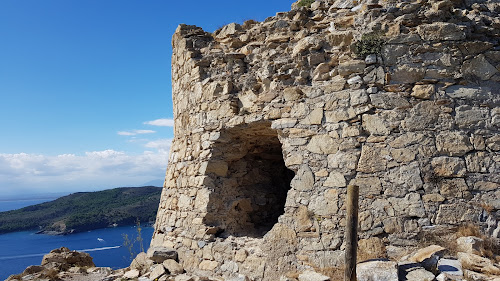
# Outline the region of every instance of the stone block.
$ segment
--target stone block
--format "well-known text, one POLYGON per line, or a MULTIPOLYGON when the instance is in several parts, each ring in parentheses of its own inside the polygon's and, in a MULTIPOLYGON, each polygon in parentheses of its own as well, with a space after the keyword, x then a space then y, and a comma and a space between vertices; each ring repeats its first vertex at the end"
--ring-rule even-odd
POLYGON ((449 224, 454 225, 463 224, 463 223, 476 221, 479 216, 481 211, 472 208, 464 203, 458 203, 454 204, 443 204, 439 205, 435 222, 437 224, 449 224))
POLYGON ((358 5, 357 4, 358 2, 354 0, 336 0, 332 5, 331 7, 338 9, 351 9, 358 5))
POLYGON ((312 190, 314 183, 314 175, 308 165, 301 165, 295 176, 292 180, 290 185, 297 190, 302 191, 307 191, 312 190))
POLYGON ((232 277, 228 279, 225 280, 227 281, 250 281, 250 280, 247 276, 242 274, 238 274, 237 276, 232 277))
POLYGON ((494 75, 498 73, 497 68, 490 64, 483 54, 480 54, 472 59, 465 61, 462 65, 461 72, 465 75, 472 75, 482 80, 486 80, 490 79, 494 75))
POLYGON ((382 54, 383 62, 387 65, 393 65, 397 64, 398 60, 402 57, 408 54, 409 48, 407 45, 399 44, 401 45, 386 44, 388 45, 383 46, 382 50, 382 54))
POLYGON ((212 271, 216 269, 219 264, 217 261, 203 260, 199 265, 199 269, 208 271, 212 271))
POLYGON ((319 196, 316 196, 312 198, 307 208, 315 214, 321 216, 332 216, 336 214, 338 210, 338 190, 334 189, 329 189, 319 196))
POLYGON ((123 276, 124 279, 131 279, 138 278, 140 275, 140 271, 136 269, 132 269, 132 270, 126 272, 123 276))
POLYGON ((317 50, 321 48, 324 42, 320 39, 316 37, 310 36, 302 39, 297 42, 292 51, 292 56, 294 57, 298 55, 307 51, 313 50, 317 50))
POLYGON ((398 281, 398 272, 397 263, 392 261, 366 261, 368 262, 359 263, 357 266, 357 272, 356 276, 358 281, 398 281))
POLYGON ((298 280, 301 281, 330 281, 330 279, 329 277, 318 273, 313 271, 307 270, 298 275, 298 280))
POLYGON ((376 259, 387 258, 386 248, 384 242, 380 238, 376 237, 372 237, 367 239, 359 239, 358 244, 357 257, 359 262, 366 261, 372 259, 376 259))
POLYGON ((482 273, 494 275, 500 275, 500 268, 496 266, 492 261, 484 257, 470 253, 458 252, 457 256, 464 270, 465 269, 470 270, 482 273))
POLYGON ((227 175, 228 171, 228 163, 224 161, 220 160, 211 160, 208 164, 206 171, 208 173, 214 173, 215 175, 223 177, 227 175))
POLYGON ((248 255, 248 252, 244 249, 240 249, 236 251, 235 257, 235 261, 240 262, 244 262, 246 259, 248 255))
POLYGON ((155 262, 156 263, 161 263, 166 260, 169 259, 177 260, 178 258, 178 253, 174 249, 162 247, 152 247, 148 249, 147 254, 148 258, 155 262))
POLYGON ((432 41, 454 41, 461 40, 465 39, 465 32, 457 25, 452 23, 440 22, 437 22, 429 24, 422 24, 417 27, 417 31, 420 36, 423 40, 432 41))
POLYGON ((301 123, 303 124, 314 125, 319 125, 322 123, 323 115, 323 109, 321 108, 315 108, 307 115, 301 123))
POLYGON ((374 145, 364 145, 362 149, 360 158, 357 167, 357 171, 367 173, 371 173, 385 170, 387 166, 387 156, 389 156, 389 151, 386 147, 382 146, 374 145))
POLYGON ((167 273, 165 269, 162 264, 158 264, 153 266, 151 271, 150 278, 152 280, 156 280, 167 273))
POLYGON ((130 268, 133 269, 140 271, 140 273, 145 273, 146 270, 153 265, 154 262, 150 259, 148 257, 146 253, 142 252, 136 256, 130 265, 130 268))
POLYGON ((436 270, 439 259, 442 257, 446 248, 438 245, 432 245, 425 248, 419 250, 409 258, 410 261, 419 263, 427 270, 433 272, 436 270))
POLYGON ((460 237, 456 240, 457 244, 457 251, 473 254, 480 255, 482 255, 483 247, 483 239, 473 236, 466 236, 464 237, 460 237))
POLYGON ((329 168, 333 168, 342 171, 347 174, 351 174, 356 168, 360 155, 360 150, 352 150, 350 151, 339 151, 334 154, 330 154, 327 156, 328 166, 329 168))
POLYGON ((343 76, 347 76, 353 73, 363 73, 365 66, 366 68, 366 63, 362 60, 354 60, 350 61, 347 61, 339 64, 338 68, 337 68, 339 75, 343 76))
POLYGON ((297 124, 298 120, 293 118, 281 118, 283 119, 274 120, 272 123, 271 128, 276 129, 292 128, 293 127, 297 124))
POLYGON ((383 118, 379 115, 375 115, 365 114, 362 117, 363 124, 363 128, 371 134, 374 135, 389 135, 391 130, 390 129, 383 118))
POLYGON ((312 137, 308 144, 306 148, 311 152, 321 154, 332 154, 337 152, 339 147, 338 143, 331 137, 329 135, 323 134, 321 135, 317 135, 312 137))
POLYGON ((456 113, 455 118, 456 123, 459 128, 476 128, 480 126, 484 126, 486 121, 489 117, 489 113, 488 109, 483 108, 479 108, 466 105, 460 106, 455 109, 456 113))
POLYGON ((174 280, 177 281, 193 281, 197 280, 193 277, 186 274, 180 274, 182 275, 177 275, 174 280))
POLYGON ((331 30, 329 34, 326 35, 326 39, 328 43, 332 46, 338 46, 342 48, 350 46, 352 42, 353 38, 353 32, 350 30, 345 31, 335 30, 331 30))
POLYGON ((464 86, 462 85, 455 85, 448 87, 445 91, 448 96, 452 98, 465 99, 478 99, 482 100, 486 99, 491 96, 491 88, 487 87, 464 86))
POLYGON ((430 272, 425 269, 418 263, 406 261, 398 263, 398 268, 399 280, 416 281, 431 281, 435 280, 435 275, 431 272, 430 272))
POLYGON ((242 30, 242 26, 236 23, 230 23, 222 28, 220 32, 217 34, 216 38, 221 39, 225 39, 223 38, 229 37, 236 34, 237 32, 242 30))
POLYGON ((420 81, 425 77, 426 69, 421 65, 414 65, 407 64, 396 67, 393 71, 391 75, 391 84, 397 84, 414 83, 420 81))
POLYGON ((184 271, 184 269, 179 263, 172 259, 167 259, 169 260, 165 260, 162 264, 169 274, 174 275, 182 274, 184 271))
POLYGON ((487 139, 486 140, 485 142, 487 147, 493 151, 500 151, 500 135, 497 134, 487 139))
POLYGON ((447 198, 462 198, 466 197, 471 194, 468 191, 468 187, 464 179, 462 178, 457 178, 453 179, 444 179, 439 183, 440 185, 440 194, 446 197, 447 198))
POLYGON ((435 86, 432 84, 426 84, 424 85, 416 85, 413 87, 411 95, 417 98, 424 99, 428 99, 432 97, 433 94, 434 96, 435 90, 435 86))
POLYGON ((324 186, 331 187, 346 187, 346 181, 345 177, 341 173, 333 171, 332 170, 327 178, 324 183, 324 186))
POLYGON ((436 176, 445 177, 460 177, 464 176, 466 172, 465 163, 463 159, 456 157, 449 157, 443 156, 441 157, 436 157, 431 160, 431 165, 436 176))
POLYGON ((389 182, 394 185, 398 188, 402 189, 405 191, 415 191, 422 188, 423 183, 421 179, 421 174, 418 162, 413 162, 407 165, 402 165, 398 167, 392 169, 386 173, 386 177, 389 182))
POLYGON ((363 81, 367 84, 372 85, 376 85, 381 86, 385 84, 385 80, 386 74, 383 68, 384 67, 377 67, 372 70, 365 75, 363 77, 363 81))
POLYGON ((445 155, 452 156, 462 156, 468 152, 474 149, 474 148, 470 142, 469 136, 465 132, 461 132, 457 131, 453 132, 446 131, 439 133, 436 137, 436 145, 438 152, 445 155))
POLYGON ((396 93, 386 92, 380 92, 382 93, 372 94, 370 95, 370 99, 373 105, 377 108, 388 109, 392 109, 400 107, 406 107, 410 106, 410 103, 403 97, 396 93))
POLYGON ((294 101, 299 99, 303 96, 303 92, 299 89, 301 88, 293 87, 288 87, 290 88, 286 88, 283 92, 283 96, 286 102, 287 101, 294 101))
POLYGON ((377 56, 376 54, 373 54, 366 56, 365 61, 366 64, 369 65, 377 63, 377 56))
POLYGON ((422 101, 415 106, 410 110, 410 114, 403 120, 402 124, 403 128, 409 131, 414 131, 428 129, 434 127, 436 123, 441 112, 441 108, 432 101, 422 101))
POLYGON ((461 262, 457 260, 443 258, 439 260, 437 265, 437 269, 440 274, 439 275, 443 277, 443 280, 462 280, 464 276, 464 274, 462 268, 461 262))
POLYGON ((359 191, 360 195, 364 196, 371 195, 377 195, 381 194, 382 188, 382 186, 379 178, 377 177, 366 177, 358 176, 350 182, 351 185, 355 185, 359 186, 359 191))

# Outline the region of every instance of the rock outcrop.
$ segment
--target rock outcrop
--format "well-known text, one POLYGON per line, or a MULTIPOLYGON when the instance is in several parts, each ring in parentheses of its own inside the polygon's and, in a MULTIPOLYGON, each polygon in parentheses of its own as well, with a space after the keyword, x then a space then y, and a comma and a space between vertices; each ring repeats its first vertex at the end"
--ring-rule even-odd
MULTIPOLYGON (((358 257, 362 259, 371 258, 357 265, 357 281, 402 281, 465 280, 500 281, 500 256, 493 254, 487 244, 492 241, 473 236, 461 236, 454 242, 447 244, 453 248, 447 248, 437 245, 433 245, 412 251, 405 247, 402 251, 386 250, 379 238, 373 237, 359 241, 358 257), (392 260, 386 259, 389 255, 392 260)), ((177 262, 178 253, 171 249, 157 247, 149 249, 147 253, 139 253, 128 268, 113 270, 109 268, 95 267, 90 256, 86 253, 76 252, 63 247, 52 251, 43 257, 42 266, 30 266, 20 274, 10 276, 7 281, 23 280, 70 281, 123 281, 127 280, 144 281, 250 281, 250 277, 240 274, 226 278, 218 276, 213 276, 216 267, 214 262, 207 261, 202 267, 207 271, 197 275, 186 273, 183 267, 177 262)), ((313 268, 298 272, 289 272, 279 278, 283 281, 332 281, 343 280, 343 268, 313 268)), ((445 237, 449 240, 453 237, 445 237)))
POLYGON ((291 11, 280 13, 261 22, 232 23, 211 34, 196 26, 180 25, 173 37, 172 77, 175 129, 152 245, 177 250, 179 262, 188 273, 233 278, 243 275, 253 280, 278 280, 287 273, 342 266, 346 186, 352 184, 360 186, 360 238, 380 237, 386 245, 397 247, 417 246, 424 230, 429 231, 439 226, 450 230, 468 223, 477 224, 488 237, 499 238, 500 180, 500 22, 498 1, 480 1, 458 0, 378 1, 321 0, 305 8, 294 3, 291 11))
POLYGON ((34 265, 27 268, 20 274, 10 276, 7 281, 23 280, 24 281, 46 280, 50 281, 57 280, 102 280, 107 276, 111 275, 113 271, 109 268, 99 268, 95 267, 92 257, 87 253, 72 251, 65 247, 60 247, 62 248, 52 250, 49 254, 45 255, 42 260, 41 265, 34 265))

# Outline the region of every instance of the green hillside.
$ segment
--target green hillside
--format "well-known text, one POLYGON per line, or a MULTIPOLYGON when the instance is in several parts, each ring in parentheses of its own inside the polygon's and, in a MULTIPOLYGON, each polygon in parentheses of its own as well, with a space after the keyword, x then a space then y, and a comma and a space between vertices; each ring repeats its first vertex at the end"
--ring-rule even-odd
POLYGON ((27 207, 17 210, 0 212, 0 234, 17 231, 34 230, 57 234, 67 234, 108 227, 114 224, 120 225, 133 225, 138 218, 141 222, 154 222, 160 199, 161 187, 146 186, 148 187, 126 187, 94 192, 84 192, 71 194, 57 199, 53 201, 27 207))

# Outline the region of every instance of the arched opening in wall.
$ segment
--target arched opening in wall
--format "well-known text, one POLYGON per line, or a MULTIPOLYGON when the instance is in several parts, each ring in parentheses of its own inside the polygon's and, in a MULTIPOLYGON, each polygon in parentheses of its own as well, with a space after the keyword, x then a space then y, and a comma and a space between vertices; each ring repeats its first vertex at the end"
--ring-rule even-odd
POLYGON ((283 157, 281 144, 276 130, 271 129, 269 122, 254 123, 222 131, 220 136, 213 146, 211 159, 207 167, 206 172, 213 182, 204 223, 209 226, 214 226, 213 234, 219 237, 237 236, 261 237, 270 230, 277 221, 279 216, 283 214, 286 198, 294 172, 288 169, 285 165, 283 157))

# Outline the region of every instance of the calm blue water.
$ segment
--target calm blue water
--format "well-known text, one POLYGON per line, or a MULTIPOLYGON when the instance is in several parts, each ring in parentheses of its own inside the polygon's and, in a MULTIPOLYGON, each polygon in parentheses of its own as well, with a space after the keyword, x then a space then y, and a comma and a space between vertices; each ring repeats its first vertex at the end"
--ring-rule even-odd
MULTIPOLYGON (((124 241, 123 234, 127 234, 130 238, 135 239, 137 235, 136 227, 128 226, 95 230, 90 232, 81 233, 64 236, 54 236, 39 234, 32 232, 18 232, 0 235, 0 280, 3 280, 12 274, 16 274, 21 273, 24 269, 30 265, 38 265, 42 262, 43 255, 49 253, 51 250, 62 247, 67 247, 71 250, 77 250, 87 252, 91 255, 96 266, 105 267, 110 267, 114 269, 128 267, 131 261, 128 249, 122 246, 124 241)), ((153 232, 153 227, 142 227, 142 233, 143 243, 146 251, 150 243, 153 232)), ((139 252, 138 243, 136 243, 135 252, 139 252)))

